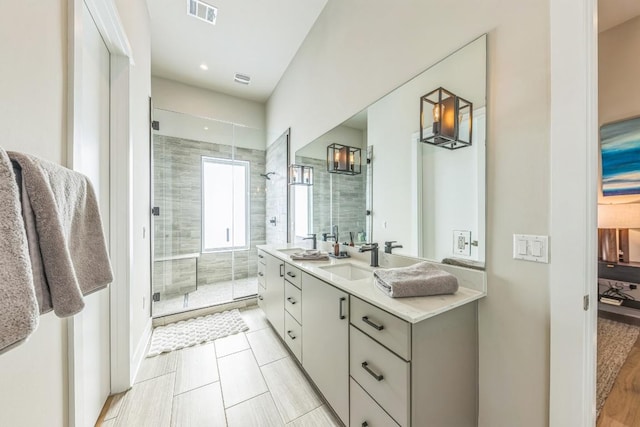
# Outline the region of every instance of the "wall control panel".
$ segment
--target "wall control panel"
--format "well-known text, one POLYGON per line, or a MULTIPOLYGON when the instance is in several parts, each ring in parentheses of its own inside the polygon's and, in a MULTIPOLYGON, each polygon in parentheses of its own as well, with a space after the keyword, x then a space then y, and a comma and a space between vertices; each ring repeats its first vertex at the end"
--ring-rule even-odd
POLYGON ((513 258, 529 261, 544 263, 549 263, 549 253, 548 236, 513 234, 513 258))

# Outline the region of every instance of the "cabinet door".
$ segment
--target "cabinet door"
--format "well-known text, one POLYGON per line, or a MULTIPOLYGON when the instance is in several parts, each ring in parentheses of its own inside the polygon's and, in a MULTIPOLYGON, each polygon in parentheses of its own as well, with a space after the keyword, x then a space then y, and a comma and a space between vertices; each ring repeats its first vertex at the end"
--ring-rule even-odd
POLYGON ((345 425, 349 425, 349 374, 348 311, 349 307, 348 294, 306 273, 302 273, 302 327, 303 335, 302 348, 303 366, 323 394, 328 402, 345 425))
POLYGON ((280 337, 284 339, 284 262, 269 254, 265 254, 266 262, 266 278, 265 282, 266 288, 263 293, 263 309, 267 318, 280 337))

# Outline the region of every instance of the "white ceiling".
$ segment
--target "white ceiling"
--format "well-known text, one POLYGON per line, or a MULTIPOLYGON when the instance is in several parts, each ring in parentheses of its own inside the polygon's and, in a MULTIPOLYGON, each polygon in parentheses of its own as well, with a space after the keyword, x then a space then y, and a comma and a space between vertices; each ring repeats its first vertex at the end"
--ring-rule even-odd
POLYGON ((218 8, 218 14, 216 26, 187 15, 187 0, 149 0, 151 15, 151 29, 152 75, 162 77, 247 99, 263 102, 269 97, 328 0, 204 0, 209 4, 218 8), (234 82, 235 72, 251 76, 251 84, 245 85, 234 82), (203 63, 209 67, 206 72, 199 67, 203 63))
POLYGON ((605 31, 639 15, 640 15, 640 0, 599 0, 598 5, 598 26, 599 32, 605 31))

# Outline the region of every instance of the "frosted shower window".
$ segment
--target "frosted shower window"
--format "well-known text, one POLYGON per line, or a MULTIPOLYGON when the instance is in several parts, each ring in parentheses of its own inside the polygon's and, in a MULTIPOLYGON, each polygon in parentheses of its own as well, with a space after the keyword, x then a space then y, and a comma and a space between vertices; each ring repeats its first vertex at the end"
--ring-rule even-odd
POLYGON ((203 252, 248 249, 248 224, 249 200, 248 195, 249 173, 249 162, 242 161, 203 157, 202 164, 202 245, 203 252))

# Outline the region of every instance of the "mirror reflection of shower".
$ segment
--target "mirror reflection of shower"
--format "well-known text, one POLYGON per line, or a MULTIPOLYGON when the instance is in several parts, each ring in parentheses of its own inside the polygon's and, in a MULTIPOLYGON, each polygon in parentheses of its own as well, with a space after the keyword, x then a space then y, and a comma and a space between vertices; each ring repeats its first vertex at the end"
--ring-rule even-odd
POLYGON ((258 262, 256 245, 265 243, 266 229, 265 211, 266 207, 265 178, 273 178, 274 172, 266 173, 266 138, 263 130, 164 110, 154 109, 154 120, 161 122, 160 130, 153 132, 152 168, 153 174, 153 205, 158 215, 153 217, 153 268, 152 285, 154 317, 217 305, 254 297, 257 293, 257 276, 258 262))

